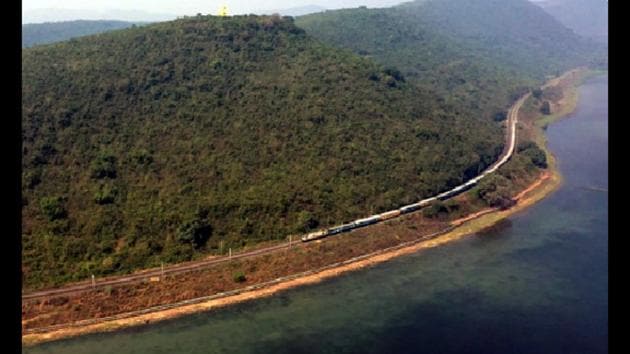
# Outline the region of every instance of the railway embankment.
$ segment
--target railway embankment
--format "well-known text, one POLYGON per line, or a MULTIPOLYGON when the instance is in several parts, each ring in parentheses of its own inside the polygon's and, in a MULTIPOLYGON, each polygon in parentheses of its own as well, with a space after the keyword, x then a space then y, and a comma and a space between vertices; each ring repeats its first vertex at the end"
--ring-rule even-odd
MULTIPOLYGON (((23 344, 27 345, 95 332, 110 331, 132 326, 136 326, 216 308, 271 295, 290 288, 315 283, 344 273, 378 264, 399 256, 438 246, 461 238, 489 227, 501 220, 522 210, 542 199, 560 186, 562 179, 552 154, 541 144, 547 155, 548 169, 533 178, 512 196, 517 203, 508 209, 471 207, 463 210, 458 217, 448 220, 438 220, 426 217, 420 211, 398 219, 356 230, 350 233, 278 252, 249 259, 237 259, 223 266, 166 278, 156 282, 143 282, 126 287, 101 289, 81 294, 34 301, 23 304, 23 344)), ((588 72, 581 70, 566 73, 551 85, 562 90, 563 96, 555 104, 556 119, 573 111, 577 102, 577 87, 588 72)), ((527 101, 519 118, 519 134, 544 143, 544 128, 535 102, 527 101)), ((466 194, 458 197, 462 204, 466 205, 466 194)), ((550 123, 549 117, 545 116, 546 124, 550 123)))

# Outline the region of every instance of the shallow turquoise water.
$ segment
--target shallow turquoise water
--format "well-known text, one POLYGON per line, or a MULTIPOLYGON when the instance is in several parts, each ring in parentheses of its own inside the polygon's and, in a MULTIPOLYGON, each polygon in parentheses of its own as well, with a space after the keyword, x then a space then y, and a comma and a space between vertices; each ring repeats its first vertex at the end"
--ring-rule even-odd
POLYGON ((572 117, 550 126, 547 132, 550 148, 558 158, 565 182, 562 188, 545 200, 503 222, 492 231, 356 272, 315 285, 288 291, 274 297, 148 326, 113 333, 92 335, 27 348, 24 353, 388 353, 606 353, 608 337, 608 156, 607 152, 608 136, 607 77, 597 77, 582 86, 578 109, 572 117))

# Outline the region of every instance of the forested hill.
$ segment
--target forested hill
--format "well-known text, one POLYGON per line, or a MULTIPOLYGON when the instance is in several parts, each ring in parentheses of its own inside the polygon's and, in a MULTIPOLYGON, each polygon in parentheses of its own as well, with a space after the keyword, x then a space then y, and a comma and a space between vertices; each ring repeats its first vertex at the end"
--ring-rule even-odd
POLYGON ((428 0, 412 2, 401 6, 396 10, 412 15, 418 22, 425 23, 436 32, 456 41, 463 47, 499 64, 508 66, 514 70, 540 78, 547 74, 592 62, 601 58, 601 52, 593 53, 594 49, 602 47, 576 35, 553 17, 527 0, 428 0))
POLYGON ((319 42, 294 25, 292 19, 269 16, 197 17, 110 32, 23 50, 23 268, 25 287, 34 287, 156 265, 190 259, 194 254, 218 252, 218 246, 231 247, 306 231, 385 210, 433 194, 476 174, 496 159, 504 142, 499 123, 441 107, 437 97, 408 83, 403 74, 356 55, 319 42))
POLYGON ((77 37, 105 32, 113 30, 127 28, 136 25, 141 25, 145 23, 137 23, 121 21, 99 20, 78 20, 74 21, 52 22, 49 23, 27 24, 22 25, 22 48, 29 47, 36 45, 44 44, 67 40, 77 37))
POLYGON ((402 4, 393 8, 373 9, 362 8, 328 11, 296 18, 296 23, 310 34, 330 44, 349 49, 361 55, 400 69, 410 82, 433 90, 457 109, 464 107, 467 112, 491 117, 522 91, 522 87, 532 85, 550 74, 556 74, 568 68, 586 64, 598 64, 605 61, 605 52, 602 47, 581 38, 565 27, 539 7, 526 0, 424 0, 402 4))
POLYGON ((604 0, 547 0, 535 3, 556 18, 567 27, 579 34, 602 42, 607 43, 608 39, 608 1, 604 0))

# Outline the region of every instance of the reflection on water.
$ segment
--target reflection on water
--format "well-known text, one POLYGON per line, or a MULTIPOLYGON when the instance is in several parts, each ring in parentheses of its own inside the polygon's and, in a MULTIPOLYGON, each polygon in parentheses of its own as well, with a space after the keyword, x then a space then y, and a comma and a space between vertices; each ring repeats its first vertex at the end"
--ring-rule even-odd
POLYGON ((42 345, 23 351, 27 353, 399 353, 606 353, 608 333, 607 299, 608 223, 608 193, 582 188, 591 185, 607 190, 607 77, 594 79, 581 88, 581 99, 574 117, 549 126, 547 132, 551 149, 558 158, 565 180, 563 187, 545 200, 505 221, 474 236, 311 286, 287 291, 277 296, 161 323, 113 333, 92 335, 42 345))

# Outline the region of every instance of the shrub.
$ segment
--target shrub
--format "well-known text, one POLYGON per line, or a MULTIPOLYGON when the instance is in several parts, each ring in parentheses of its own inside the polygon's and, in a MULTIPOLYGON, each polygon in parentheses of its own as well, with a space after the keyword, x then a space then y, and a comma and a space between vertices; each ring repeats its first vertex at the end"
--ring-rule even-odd
POLYGON ((242 283, 246 281, 247 280, 243 272, 239 272, 235 274, 234 273, 233 280, 237 283, 242 283))
POLYGON ((548 99, 552 101, 557 101, 563 98, 562 90, 558 87, 547 87, 543 92, 542 96, 543 98, 548 99))
POLYGON ((316 228, 319 226, 319 222, 310 212, 306 211, 302 211, 298 213, 297 218, 296 229, 302 232, 306 232, 316 228))
POLYGON ((41 170, 34 170, 32 171, 28 171, 23 174, 23 182, 22 182, 24 186, 29 189, 33 189, 36 186, 41 183, 41 170))
POLYGON ((546 154, 535 142, 528 141, 518 145, 517 152, 523 155, 528 157, 534 165, 540 168, 546 168, 547 166, 546 154))
POLYGON ((533 95, 536 99, 540 99, 542 97, 543 91, 541 89, 537 88, 538 89, 534 89, 532 93, 533 95))
POLYGON ((453 200, 447 200, 444 205, 448 211, 448 212, 452 212, 457 211, 460 209, 460 205, 457 201, 453 200))
POLYGON ((502 210, 503 210, 507 209, 516 204, 516 203, 517 202, 510 198, 502 196, 498 196, 493 200, 492 200, 490 205, 493 207, 497 207, 502 210))
POLYGON ((428 218, 433 218, 440 217, 446 214, 448 214, 449 210, 442 201, 438 201, 423 210, 423 216, 427 217, 428 218))
POLYGON ((512 206, 515 202, 511 199, 507 181, 505 177, 493 174, 480 182, 477 192, 477 196, 489 206, 504 209, 512 206))
POLYGON ((201 218, 198 217, 194 219, 187 221, 180 225, 177 234, 177 240, 181 243, 188 243, 192 244, 195 249, 202 247, 207 241, 211 235, 212 231, 212 227, 201 218))
POLYGON ((64 218, 60 218, 62 219, 51 220, 48 228, 49 232, 53 234, 54 235, 61 235, 66 234, 69 230, 70 225, 69 224, 69 220, 64 218))
POLYGON ((544 101, 541 107, 541 112, 546 115, 550 115, 551 113, 551 107, 549 101, 544 101))
POLYGON ((523 152, 523 154, 529 157, 534 165, 540 168, 547 168, 547 164, 546 157, 545 153, 540 148, 536 147, 535 148, 529 149, 523 152))
POLYGON ((530 141, 526 141, 519 143, 517 146, 517 151, 518 153, 531 148, 537 145, 534 142, 530 141))
POLYGON ((131 153, 131 157, 134 162, 139 165, 148 165, 152 163, 153 161, 153 157, 150 153, 150 152, 145 149, 139 149, 141 150, 136 150, 131 153))
POLYGON ((505 121, 503 120, 507 119, 507 113, 506 111, 502 111, 495 114, 494 119, 494 121, 500 122, 501 121, 505 121))
POLYGON ((392 77, 397 81, 405 82, 405 79, 402 73, 397 69, 393 67, 388 67, 384 69, 384 73, 392 77))
POLYGON ((109 204, 113 203, 118 193, 118 190, 114 187, 105 186, 101 186, 99 190, 95 193, 94 200, 97 204, 102 205, 109 204))
POLYGON ((106 152, 102 152, 96 159, 92 161, 91 168, 92 173, 91 174, 92 178, 100 179, 108 177, 111 178, 116 178, 116 171, 115 164, 116 160, 114 156, 110 153, 106 152))
POLYGON ((57 152, 56 148, 52 145, 48 143, 45 143, 35 150, 36 151, 33 157, 32 156, 31 164, 35 167, 42 165, 48 164, 48 163, 54 156, 57 152))
POLYGON ((67 212, 64 206, 65 199, 61 197, 45 197, 40 200, 40 206, 42 213, 46 216, 49 221, 53 221, 58 219, 62 219, 67 216, 67 212))

